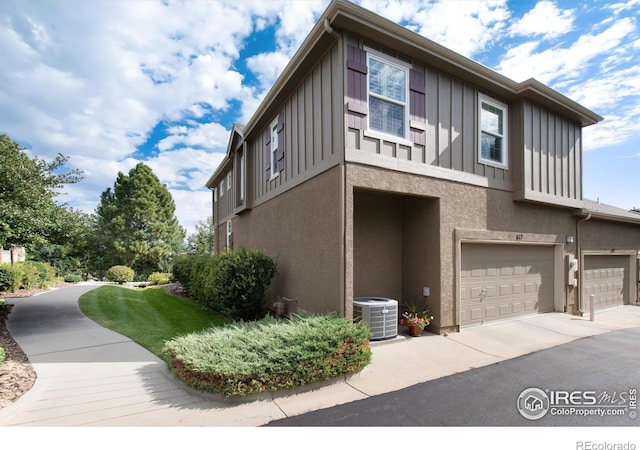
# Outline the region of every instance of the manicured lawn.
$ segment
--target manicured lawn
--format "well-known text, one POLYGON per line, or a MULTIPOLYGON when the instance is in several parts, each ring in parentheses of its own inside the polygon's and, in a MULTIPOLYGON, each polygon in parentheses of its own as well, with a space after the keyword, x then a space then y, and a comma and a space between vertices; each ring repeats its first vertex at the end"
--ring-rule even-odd
POLYGON ((171 296, 163 288, 157 287, 134 289, 117 286, 102 286, 83 295, 79 300, 79 307, 86 316, 105 327, 124 335, 146 348, 159 357, 165 359, 162 350, 165 342, 177 336, 217 326, 221 326, 229 322, 226 318, 215 312, 203 309, 200 305, 187 299, 171 296))

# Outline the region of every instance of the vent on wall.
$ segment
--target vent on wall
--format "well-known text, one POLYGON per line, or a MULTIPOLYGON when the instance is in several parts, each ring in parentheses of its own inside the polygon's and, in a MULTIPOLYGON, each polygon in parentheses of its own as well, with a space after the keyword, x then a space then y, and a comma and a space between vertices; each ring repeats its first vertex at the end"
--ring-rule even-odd
POLYGON ((354 318, 360 318, 367 326, 371 333, 371 340, 380 340, 393 338, 397 336, 398 312, 398 302, 392 299, 377 297, 359 297, 354 299, 353 304, 353 312, 354 318))

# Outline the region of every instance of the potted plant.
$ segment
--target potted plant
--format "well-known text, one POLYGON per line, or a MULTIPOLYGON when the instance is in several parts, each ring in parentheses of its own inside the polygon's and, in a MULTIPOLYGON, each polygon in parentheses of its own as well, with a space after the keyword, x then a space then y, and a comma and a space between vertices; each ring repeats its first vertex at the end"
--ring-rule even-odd
POLYGON ((428 326, 433 319, 433 317, 429 312, 425 305, 424 307, 419 307, 415 305, 410 305, 402 315, 400 322, 402 325, 407 326, 410 335, 415 337, 420 336, 425 327, 428 326))

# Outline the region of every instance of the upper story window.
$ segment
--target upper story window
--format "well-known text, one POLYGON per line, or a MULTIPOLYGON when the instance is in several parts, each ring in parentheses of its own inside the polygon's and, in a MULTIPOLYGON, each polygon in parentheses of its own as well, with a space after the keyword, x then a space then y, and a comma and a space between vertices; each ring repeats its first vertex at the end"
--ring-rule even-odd
POLYGON ((222 197, 224 196, 224 179, 222 179, 219 186, 219 196, 222 197))
POLYGON ((270 153, 270 174, 271 178, 275 177, 279 175, 278 164, 278 120, 276 119, 271 123, 270 128, 271 132, 270 153))
POLYGON ((494 166, 507 169, 507 106, 502 103, 484 96, 480 94, 479 99, 479 153, 478 158, 480 163, 494 166))
POLYGON ((401 64, 391 61, 376 54, 368 53, 368 96, 369 112, 368 117, 370 129, 403 138, 407 137, 408 123, 408 116, 407 93, 409 69, 401 64))
POLYGON ((232 186, 232 175, 231 170, 227 175, 227 190, 231 190, 232 186))

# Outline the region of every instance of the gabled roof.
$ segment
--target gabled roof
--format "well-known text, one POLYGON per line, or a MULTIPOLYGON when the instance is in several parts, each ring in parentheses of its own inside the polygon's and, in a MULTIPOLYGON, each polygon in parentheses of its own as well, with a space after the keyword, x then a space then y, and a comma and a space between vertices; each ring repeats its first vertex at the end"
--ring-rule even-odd
POLYGON ((244 139, 244 125, 234 123, 231 130, 226 152, 225 156, 215 171, 205 184, 206 187, 213 188, 218 184, 232 165, 232 156, 234 152, 244 139))

